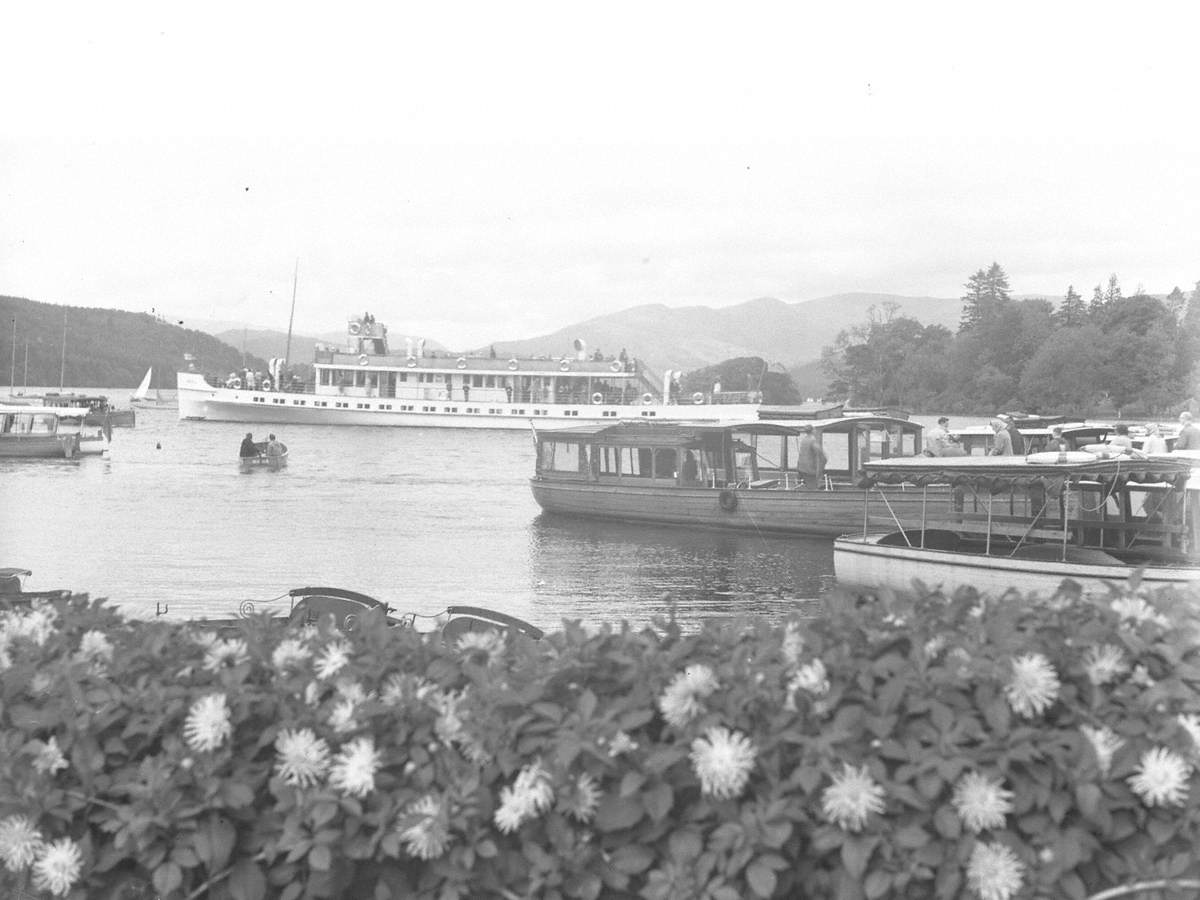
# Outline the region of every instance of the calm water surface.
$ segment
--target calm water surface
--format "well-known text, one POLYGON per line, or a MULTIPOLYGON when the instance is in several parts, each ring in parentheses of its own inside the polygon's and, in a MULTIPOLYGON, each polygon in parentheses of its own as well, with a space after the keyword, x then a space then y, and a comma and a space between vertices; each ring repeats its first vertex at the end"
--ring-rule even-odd
MULTIPOLYGON (((673 606, 687 628, 709 618, 756 614, 776 621, 797 607, 797 599, 816 598, 833 586, 832 546, 828 540, 601 522, 543 515, 532 498, 533 443, 531 433, 286 425, 276 433, 290 448, 288 469, 240 473, 235 458, 246 425, 180 422, 174 409, 139 410, 137 428, 116 430, 111 457, 64 461, 0 461, 0 565, 32 569, 28 590, 66 588, 109 599, 129 614, 148 618, 165 609, 169 618, 230 615, 244 599, 263 604, 297 586, 320 585, 356 590, 389 602, 400 611, 433 614, 452 604, 488 605, 553 630, 565 619, 643 624, 673 606)), ((127 399, 118 392, 107 392, 119 406, 127 399)), ((255 439, 266 439, 266 429, 255 427, 255 439)))

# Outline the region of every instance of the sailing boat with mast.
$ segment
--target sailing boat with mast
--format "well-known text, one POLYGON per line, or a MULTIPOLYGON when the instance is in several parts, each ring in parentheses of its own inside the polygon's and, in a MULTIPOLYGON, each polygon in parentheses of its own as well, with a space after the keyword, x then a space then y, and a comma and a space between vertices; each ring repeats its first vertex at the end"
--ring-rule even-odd
POLYGON ((151 395, 150 388, 152 377, 152 367, 149 367, 138 388, 131 394, 130 405, 136 407, 162 407, 168 405, 169 401, 163 398, 159 389, 155 388, 151 395))

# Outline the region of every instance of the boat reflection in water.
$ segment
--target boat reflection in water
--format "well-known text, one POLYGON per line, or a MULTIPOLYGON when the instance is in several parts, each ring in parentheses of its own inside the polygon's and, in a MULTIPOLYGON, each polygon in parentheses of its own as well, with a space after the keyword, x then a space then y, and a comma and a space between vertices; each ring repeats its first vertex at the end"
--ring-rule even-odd
POLYGON ((542 513, 530 525, 530 568, 539 616, 542 620, 579 619, 586 621, 644 623, 657 616, 670 616, 672 607, 686 630, 707 619, 728 619, 730 615, 763 617, 777 622, 794 613, 811 614, 816 604, 812 603, 833 585, 832 546, 828 539, 654 526, 542 513))

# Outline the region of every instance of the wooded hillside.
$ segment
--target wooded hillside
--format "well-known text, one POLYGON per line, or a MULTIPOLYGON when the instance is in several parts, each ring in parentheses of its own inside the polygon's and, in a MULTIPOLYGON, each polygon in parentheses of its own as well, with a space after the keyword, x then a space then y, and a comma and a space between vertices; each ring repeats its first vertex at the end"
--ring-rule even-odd
MULTIPOLYGON (((242 368, 242 351, 206 333, 170 324, 145 313, 57 305, 0 295, 0 384, 6 394, 9 387, 40 386, 136 388, 148 367, 153 367, 152 389, 175 389, 177 372, 184 364, 185 353, 195 355, 199 370, 224 372, 242 368)), ((255 369, 265 369, 266 362, 248 354, 245 363, 255 369)))

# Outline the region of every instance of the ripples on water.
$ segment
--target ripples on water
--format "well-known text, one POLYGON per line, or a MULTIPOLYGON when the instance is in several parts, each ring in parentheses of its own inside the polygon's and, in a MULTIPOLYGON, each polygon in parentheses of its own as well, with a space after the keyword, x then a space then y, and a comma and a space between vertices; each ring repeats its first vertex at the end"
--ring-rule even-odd
MULTIPOLYGON (((235 455, 247 425, 179 422, 175 410, 139 410, 136 429, 117 429, 111 457, 73 461, 0 461, 0 565, 33 569, 28 589, 66 588, 109 599, 134 616, 152 616, 165 607, 170 618, 229 615, 243 599, 261 603, 300 586, 319 585, 353 589, 387 601, 399 610, 433 614, 452 604, 487 605, 553 630, 566 618, 593 623, 645 623, 674 609, 688 629, 707 619, 753 614, 777 621, 797 607, 797 600, 817 597, 833 583, 832 548, 828 540, 616 523, 544 515, 532 498, 533 442, 528 432, 309 426, 276 426, 276 433, 290 447, 288 469, 239 473, 235 455)), ((253 426, 256 439, 266 439, 266 428, 253 426)))

